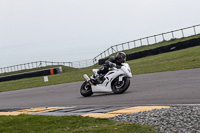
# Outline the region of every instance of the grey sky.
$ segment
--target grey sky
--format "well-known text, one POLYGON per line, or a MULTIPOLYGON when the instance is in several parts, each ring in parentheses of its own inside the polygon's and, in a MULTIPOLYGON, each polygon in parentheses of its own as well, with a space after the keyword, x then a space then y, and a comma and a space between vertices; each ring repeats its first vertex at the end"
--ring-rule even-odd
POLYGON ((35 61, 45 60, 50 61, 74 61, 78 60, 91 59, 107 48, 113 45, 156 34, 169 31, 194 25, 200 24, 200 19, 199 15, 200 11, 200 1, 198 0, 120 0, 0 0, 0 63, 1 61, 0 67, 35 61))

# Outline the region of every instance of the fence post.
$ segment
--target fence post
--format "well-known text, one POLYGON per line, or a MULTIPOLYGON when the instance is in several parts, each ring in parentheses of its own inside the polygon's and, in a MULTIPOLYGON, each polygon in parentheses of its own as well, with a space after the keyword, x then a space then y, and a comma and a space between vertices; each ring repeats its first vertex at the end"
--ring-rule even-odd
POLYGON ((130 49, 130 45, 128 41, 128 49, 130 49))
POLYGON ((111 46, 112 50, 112 54, 116 52, 116 50, 112 47, 114 46, 111 46), (114 51, 114 52, 113 53, 113 51, 114 51))
POLYGON ((33 69, 34 68, 33 63, 34 62, 31 62, 32 68, 33 69))
POLYGON ((112 53, 113 55, 114 51, 113 53, 114 50, 113 47, 111 45, 112 53))
POLYGON ((40 65, 42 68, 42 61, 40 61, 40 65))
POLYGON ((162 32, 163 41, 165 41, 164 34, 162 32))
POLYGON ((116 49, 118 53, 118 48, 116 44, 116 49))
POLYGON ((110 48, 107 49, 108 53, 108 57, 110 55, 109 50, 110 48))
POLYGON ((28 67, 30 70, 30 63, 28 63, 28 67))
POLYGON ((156 35, 154 35, 155 41, 156 44, 157 42, 156 35))
POLYGON ((196 34, 195 25, 194 27, 193 25, 194 31, 195 36, 196 34))
POLYGON ((174 40, 174 35, 172 30, 171 34, 172 32, 172 37, 174 40))
POLYGON ((149 41, 147 36, 147 43, 149 46, 149 41))
POLYGON ((141 38, 140 40, 141 46, 143 46, 142 43, 141 38))
POLYGON ((181 29, 183 37, 184 37, 184 34, 183 29, 181 29))

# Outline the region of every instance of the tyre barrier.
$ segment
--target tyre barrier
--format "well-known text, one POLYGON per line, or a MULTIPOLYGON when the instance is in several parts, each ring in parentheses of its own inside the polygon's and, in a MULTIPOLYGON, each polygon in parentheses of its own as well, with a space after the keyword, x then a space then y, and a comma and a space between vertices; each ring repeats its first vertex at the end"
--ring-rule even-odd
MULTIPOLYGON (((196 38, 196 39, 187 40, 187 41, 180 42, 165 46, 159 47, 154 49, 146 50, 139 52, 138 52, 131 54, 127 54, 127 61, 141 58, 148 56, 155 55, 163 53, 170 52, 183 49, 190 48, 188 47, 200 46, 200 38, 196 38)), ((98 62, 99 65, 105 64, 103 63, 109 58, 104 58, 106 59, 100 59, 98 62)))
POLYGON ((28 72, 16 74, 5 76, 0 77, 0 82, 14 80, 25 78, 29 78, 34 77, 44 76, 58 74, 62 72, 62 67, 58 67, 56 68, 46 69, 35 71, 28 72))

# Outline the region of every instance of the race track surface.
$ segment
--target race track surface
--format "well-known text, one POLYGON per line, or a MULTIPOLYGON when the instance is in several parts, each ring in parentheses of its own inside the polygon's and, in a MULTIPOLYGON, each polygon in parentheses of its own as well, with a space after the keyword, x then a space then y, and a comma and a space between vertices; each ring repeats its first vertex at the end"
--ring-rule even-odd
POLYGON ((200 104, 200 68, 197 69, 184 70, 156 73, 148 74, 134 75, 131 80, 131 84, 128 90, 123 94, 115 95, 117 94, 111 94, 103 93, 95 94, 90 97, 82 97, 80 93, 80 87, 83 82, 78 82, 62 84, 43 87, 39 87, 35 88, 4 92, 0 92, 0 109, 24 108, 43 107, 52 107, 59 106, 63 107, 76 106, 112 106, 126 106, 149 105, 166 105, 189 104, 200 104))

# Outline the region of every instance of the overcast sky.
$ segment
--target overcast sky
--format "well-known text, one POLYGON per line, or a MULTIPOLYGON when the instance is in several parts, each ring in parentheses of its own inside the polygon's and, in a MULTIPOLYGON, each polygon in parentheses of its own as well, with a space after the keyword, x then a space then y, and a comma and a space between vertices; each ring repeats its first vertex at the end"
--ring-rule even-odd
POLYGON ((152 35, 157 34, 190 26, 200 24, 200 7, 199 9, 200 0, 0 0, 0 67, 36 61, 74 61, 94 58, 98 54, 113 45, 152 35))

